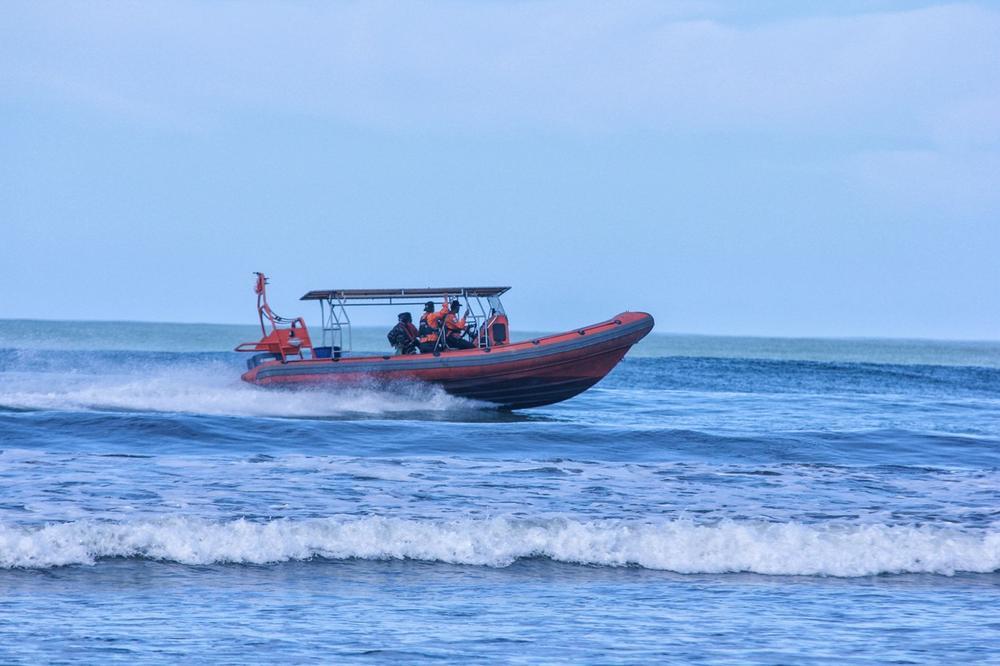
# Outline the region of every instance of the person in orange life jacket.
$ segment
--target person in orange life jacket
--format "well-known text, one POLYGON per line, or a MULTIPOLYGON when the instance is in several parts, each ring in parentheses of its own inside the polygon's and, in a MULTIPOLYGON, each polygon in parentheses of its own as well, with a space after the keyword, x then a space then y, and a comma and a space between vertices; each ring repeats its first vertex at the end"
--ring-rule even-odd
POLYGON ((403 312, 398 314, 398 322, 387 336, 389 341, 395 348, 398 354, 411 354, 416 353, 418 342, 418 330, 412 323, 412 315, 408 312, 403 312))
POLYGON ((432 328, 428 322, 428 318, 434 314, 434 305, 433 301, 427 301, 424 305, 424 309, 420 316, 419 323, 419 329, 418 333, 421 338, 423 338, 428 335, 436 329, 436 326, 432 328))
POLYGON ((450 308, 445 316, 446 342, 447 346, 452 349, 471 349, 476 348, 474 344, 463 337, 465 332, 466 324, 466 316, 459 320, 457 316, 461 305, 458 299, 451 301, 450 308))
POLYGON ((441 332, 441 320, 447 313, 447 306, 440 311, 435 312, 433 301, 427 301, 424 306, 424 311, 421 315, 418 333, 418 347, 421 353, 430 353, 435 351, 438 346, 438 342, 441 332))

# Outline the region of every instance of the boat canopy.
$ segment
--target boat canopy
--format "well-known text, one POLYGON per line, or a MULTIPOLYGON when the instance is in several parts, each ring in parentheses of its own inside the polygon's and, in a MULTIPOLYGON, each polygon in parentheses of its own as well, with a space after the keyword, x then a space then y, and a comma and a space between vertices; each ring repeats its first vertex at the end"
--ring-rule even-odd
POLYGON ((360 306, 386 306, 390 305, 421 306, 428 300, 457 299, 465 303, 467 315, 465 319, 477 333, 479 346, 489 346, 491 342, 486 324, 496 321, 496 317, 501 316, 506 339, 507 317, 499 297, 509 290, 509 286, 474 287, 439 287, 313 290, 302 296, 301 301, 319 301, 321 320, 323 324, 323 345, 348 354, 352 349, 350 308, 360 306))
POLYGON ((500 287, 472 287, 426 288, 358 289, 321 290, 308 291, 300 300, 340 301, 355 300, 388 300, 408 297, 418 298, 470 297, 496 297, 508 291, 510 286, 500 287))

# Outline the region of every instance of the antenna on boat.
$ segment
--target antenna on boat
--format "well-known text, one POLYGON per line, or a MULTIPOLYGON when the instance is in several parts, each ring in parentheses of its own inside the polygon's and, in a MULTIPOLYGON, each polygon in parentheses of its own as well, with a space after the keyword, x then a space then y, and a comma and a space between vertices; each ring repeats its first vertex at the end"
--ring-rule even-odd
POLYGON ((266 291, 266 287, 268 280, 265 274, 261 272, 254 272, 256 279, 254 291, 257 296, 257 305, 262 332, 265 336, 267 333, 264 323, 264 318, 266 315, 272 326, 272 331, 276 326, 276 319, 277 315, 271 310, 267 302, 266 291))

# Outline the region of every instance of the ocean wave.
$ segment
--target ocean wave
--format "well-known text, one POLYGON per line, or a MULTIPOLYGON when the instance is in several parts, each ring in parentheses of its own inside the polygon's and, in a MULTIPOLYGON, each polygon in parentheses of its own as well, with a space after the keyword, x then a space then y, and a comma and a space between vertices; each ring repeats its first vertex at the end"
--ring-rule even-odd
POLYGON ((105 558, 138 558, 194 565, 231 563, 261 564, 318 558, 384 560, 407 559, 454 564, 505 567, 521 559, 541 557, 564 563, 613 567, 632 566, 690 574, 747 572, 771 575, 855 577, 882 574, 925 573, 951 575, 957 572, 991 573, 1000 570, 1000 533, 931 526, 841 525, 724 521, 706 526, 684 520, 656 523, 620 521, 579 521, 570 519, 516 520, 503 518, 453 521, 407 520, 382 517, 216 522, 193 518, 176 517, 163 520, 113 523, 80 521, 34 527, 0 525, 0 568, 43 568, 94 563, 105 558))

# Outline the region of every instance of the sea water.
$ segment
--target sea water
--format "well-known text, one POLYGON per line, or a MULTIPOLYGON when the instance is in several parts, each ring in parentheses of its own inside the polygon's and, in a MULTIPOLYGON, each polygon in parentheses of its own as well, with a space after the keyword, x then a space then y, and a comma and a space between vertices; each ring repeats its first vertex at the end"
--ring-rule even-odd
MULTIPOLYGON (((255 334, 250 326, 0 321, 0 662, 472 662, 977 662, 1000 661, 1000 349, 997 343, 854 340, 796 340, 650 335, 597 387, 563 404, 508 414, 425 387, 290 392, 259 389, 239 381, 245 357, 226 350, 255 334)), ((382 350, 383 331, 361 331, 354 346, 382 350)))

